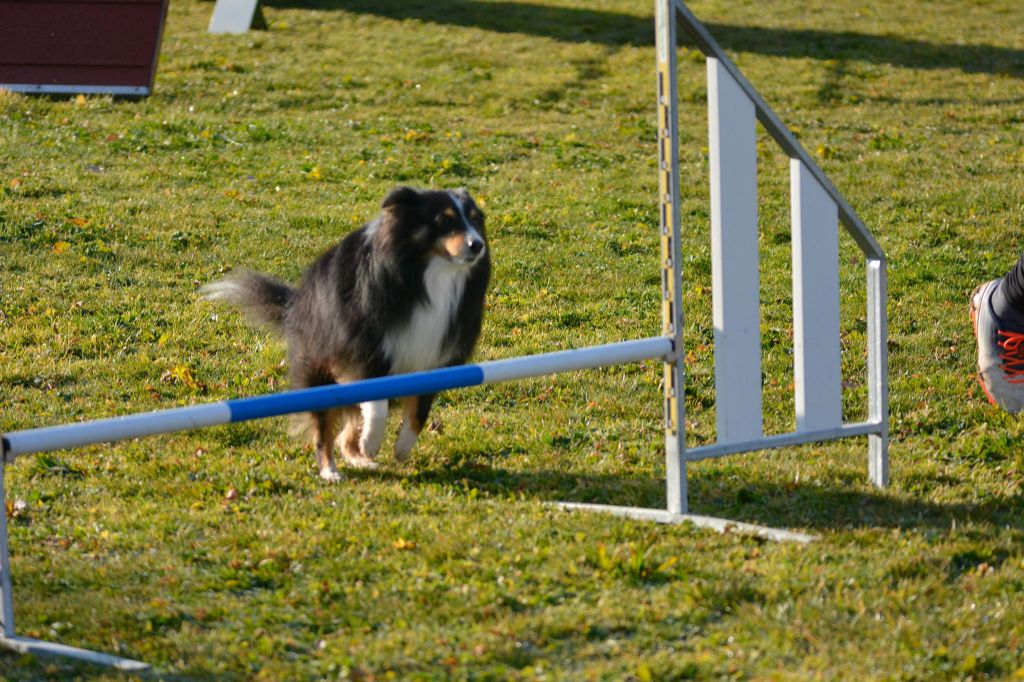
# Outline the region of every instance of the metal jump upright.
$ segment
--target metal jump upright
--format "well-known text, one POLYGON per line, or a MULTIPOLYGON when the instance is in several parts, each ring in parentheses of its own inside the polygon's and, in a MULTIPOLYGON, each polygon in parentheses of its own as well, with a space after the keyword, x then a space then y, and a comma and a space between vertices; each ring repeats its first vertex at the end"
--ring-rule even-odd
POLYGON ((3 471, 17 456, 339 406, 652 359, 664 362, 666 508, 656 509, 562 502, 562 508, 599 511, 635 518, 749 532, 774 539, 809 541, 811 536, 688 513, 687 463, 736 453, 867 435, 869 479, 880 488, 888 482, 888 428, 886 274, 885 255, 857 215, 681 0, 656 0, 656 33, 660 227, 663 335, 644 339, 357 382, 9 433, 1 437, 3 464, 0 468, 0 646, 20 652, 72 657, 129 671, 146 670, 146 663, 15 635, 6 515, 3 511, 3 471), (710 142, 712 275, 718 443, 690 449, 686 447, 682 297, 678 103, 676 48, 677 20, 707 58, 710 142), (759 279, 757 271, 756 118, 790 158, 793 250, 794 371, 797 430, 791 433, 764 436, 761 401, 759 279), (868 420, 848 424, 842 421, 839 324, 838 228, 840 221, 865 255, 867 272, 868 420))
MULTIPOLYGON (((868 435, 868 476, 877 487, 886 487, 889 478, 888 449, 887 269, 884 253, 866 226, 797 140, 681 0, 656 0, 662 191, 662 233, 679 240, 679 203, 677 105, 675 29, 677 19, 707 59, 712 233, 712 280, 718 443, 688 450, 680 437, 677 448, 682 468, 688 462, 742 452, 868 435), (764 437, 762 429, 758 275, 755 117, 790 159, 793 258, 794 380, 797 430, 791 433, 764 437), (861 423, 842 422, 839 319, 838 226, 840 222, 864 255, 866 267, 868 419, 861 423)), ((665 298, 678 308, 678 296, 669 292, 681 282, 677 246, 665 298)), ((669 500, 681 499, 679 512, 687 509, 685 483, 669 477, 669 500)), ((685 432, 669 421, 668 436, 685 432)), ((682 424, 683 409, 668 410, 682 424)), ((676 335, 676 356, 682 355, 682 339, 676 335)), ((666 381, 667 403, 682 389, 670 392, 666 381)), ((681 319, 667 322, 678 330, 681 319)))
MULTIPOLYGON (((857 214, 682 0, 655 0, 663 335, 673 340, 674 353, 664 364, 666 510, 575 504, 562 505, 666 522, 689 521, 718 529, 731 522, 689 514, 687 463, 734 454, 867 435, 869 480, 883 488, 889 480, 888 445, 887 273, 885 254, 857 214), (692 449, 686 448, 682 290, 677 58, 677 26, 681 26, 707 59, 712 274, 717 442, 692 449), (757 210, 757 163, 755 120, 759 122, 790 159, 793 265, 794 383, 796 430, 786 434, 763 434, 757 210), (864 422, 843 422, 839 314, 838 231, 840 222, 861 250, 866 263, 868 416, 864 422)), ((735 523, 736 528, 775 538, 805 540, 809 537, 735 523)))

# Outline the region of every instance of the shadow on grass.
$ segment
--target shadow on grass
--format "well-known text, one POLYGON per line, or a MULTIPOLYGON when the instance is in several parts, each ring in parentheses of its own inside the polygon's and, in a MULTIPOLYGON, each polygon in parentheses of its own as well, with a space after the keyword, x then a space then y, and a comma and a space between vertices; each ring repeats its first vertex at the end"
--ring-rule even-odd
MULTIPOLYGON (((497 33, 518 33, 549 38, 565 42, 590 42, 614 46, 653 46, 653 17, 590 9, 546 6, 508 0, 484 3, 470 0, 264 0, 266 5, 279 8, 302 8, 363 13, 398 20, 410 19, 432 24, 479 28, 497 33)), ((959 69, 965 72, 1002 74, 1024 79, 1024 50, 992 45, 939 44, 918 40, 845 31, 774 28, 716 23, 707 23, 707 27, 719 43, 727 50, 793 58, 836 59, 895 65, 916 69, 959 69)))
MULTIPOLYGON (((950 530, 951 526, 982 522, 1024 531, 1024 496, 995 498, 981 502, 941 503, 914 499, 884 491, 865 490, 864 473, 836 472, 826 484, 785 483, 760 477, 741 466, 728 466, 717 470, 705 470, 690 476, 690 500, 693 513, 776 527, 827 530, 886 528, 950 530)), ((480 494, 498 497, 519 496, 546 501, 563 501, 657 508, 664 508, 664 481, 656 478, 582 474, 548 470, 516 471, 479 464, 468 458, 455 466, 424 469, 408 476, 407 480, 427 484, 454 485, 477 489, 480 494)), ((402 473, 381 471, 358 474, 369 477, 403 477, 402 473)), ((936 487, 954 482, 934 481, 936 487)), ((479 461, 486 461, 487 455, 481 454, 479 461)))

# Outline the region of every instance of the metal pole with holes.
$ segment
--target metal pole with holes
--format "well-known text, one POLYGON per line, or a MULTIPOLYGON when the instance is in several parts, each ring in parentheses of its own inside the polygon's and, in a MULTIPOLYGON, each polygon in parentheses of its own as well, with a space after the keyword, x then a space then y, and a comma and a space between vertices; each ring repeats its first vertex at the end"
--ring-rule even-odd
POLYGON ((671 0, 656 0, 656 42, 660 230, 660 266, 661 270, 663 335, 673 340, 674 353, 664 362, 665 453, 667 512, 681 515, 689 510, 685 450, 685 355, 683 341, 683 324, 681 284, 681 249, 679 160, 678 99, 674 8, 671 0))

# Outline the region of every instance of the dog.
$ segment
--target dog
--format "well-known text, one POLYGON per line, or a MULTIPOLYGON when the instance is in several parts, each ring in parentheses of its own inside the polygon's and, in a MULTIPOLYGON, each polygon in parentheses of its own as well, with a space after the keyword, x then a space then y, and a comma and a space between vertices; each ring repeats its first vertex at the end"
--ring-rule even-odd
MULTIPOLYGON (((297 288, 271 276, 243 270, 200 289, 204 299, 227 302, 243 310, 249 319, 283 333, 287 343, 290 383, 295 389, 361 380, 462 364, 470 357, 481 331, 491 263, 484 227, 484 214, 466 189, 432 191, 400 186, 386 195, 378 215, 325 252, 308 268, 297 288)), ((388 414, 387 399, 308 414, 320 477, 328 482, 342 480, 333 456, 336 448, 351 467, 373 468, 383 440, 388 414)), ((427 394, 402 399, 402 425, 395 444, 395 459, 404 462, 413 448, 428 417, 435 394, 427 394)))

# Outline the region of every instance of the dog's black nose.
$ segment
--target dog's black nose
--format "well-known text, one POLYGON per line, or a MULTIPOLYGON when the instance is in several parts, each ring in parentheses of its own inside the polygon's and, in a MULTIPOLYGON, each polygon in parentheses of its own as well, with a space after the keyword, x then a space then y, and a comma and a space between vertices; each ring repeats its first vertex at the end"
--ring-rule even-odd
POLYGON ((474 255, 479 255, 484 248, 484 244, 482 240, 474 238, 470 238, 467 243, 467 246, 470 252, 474 255))

